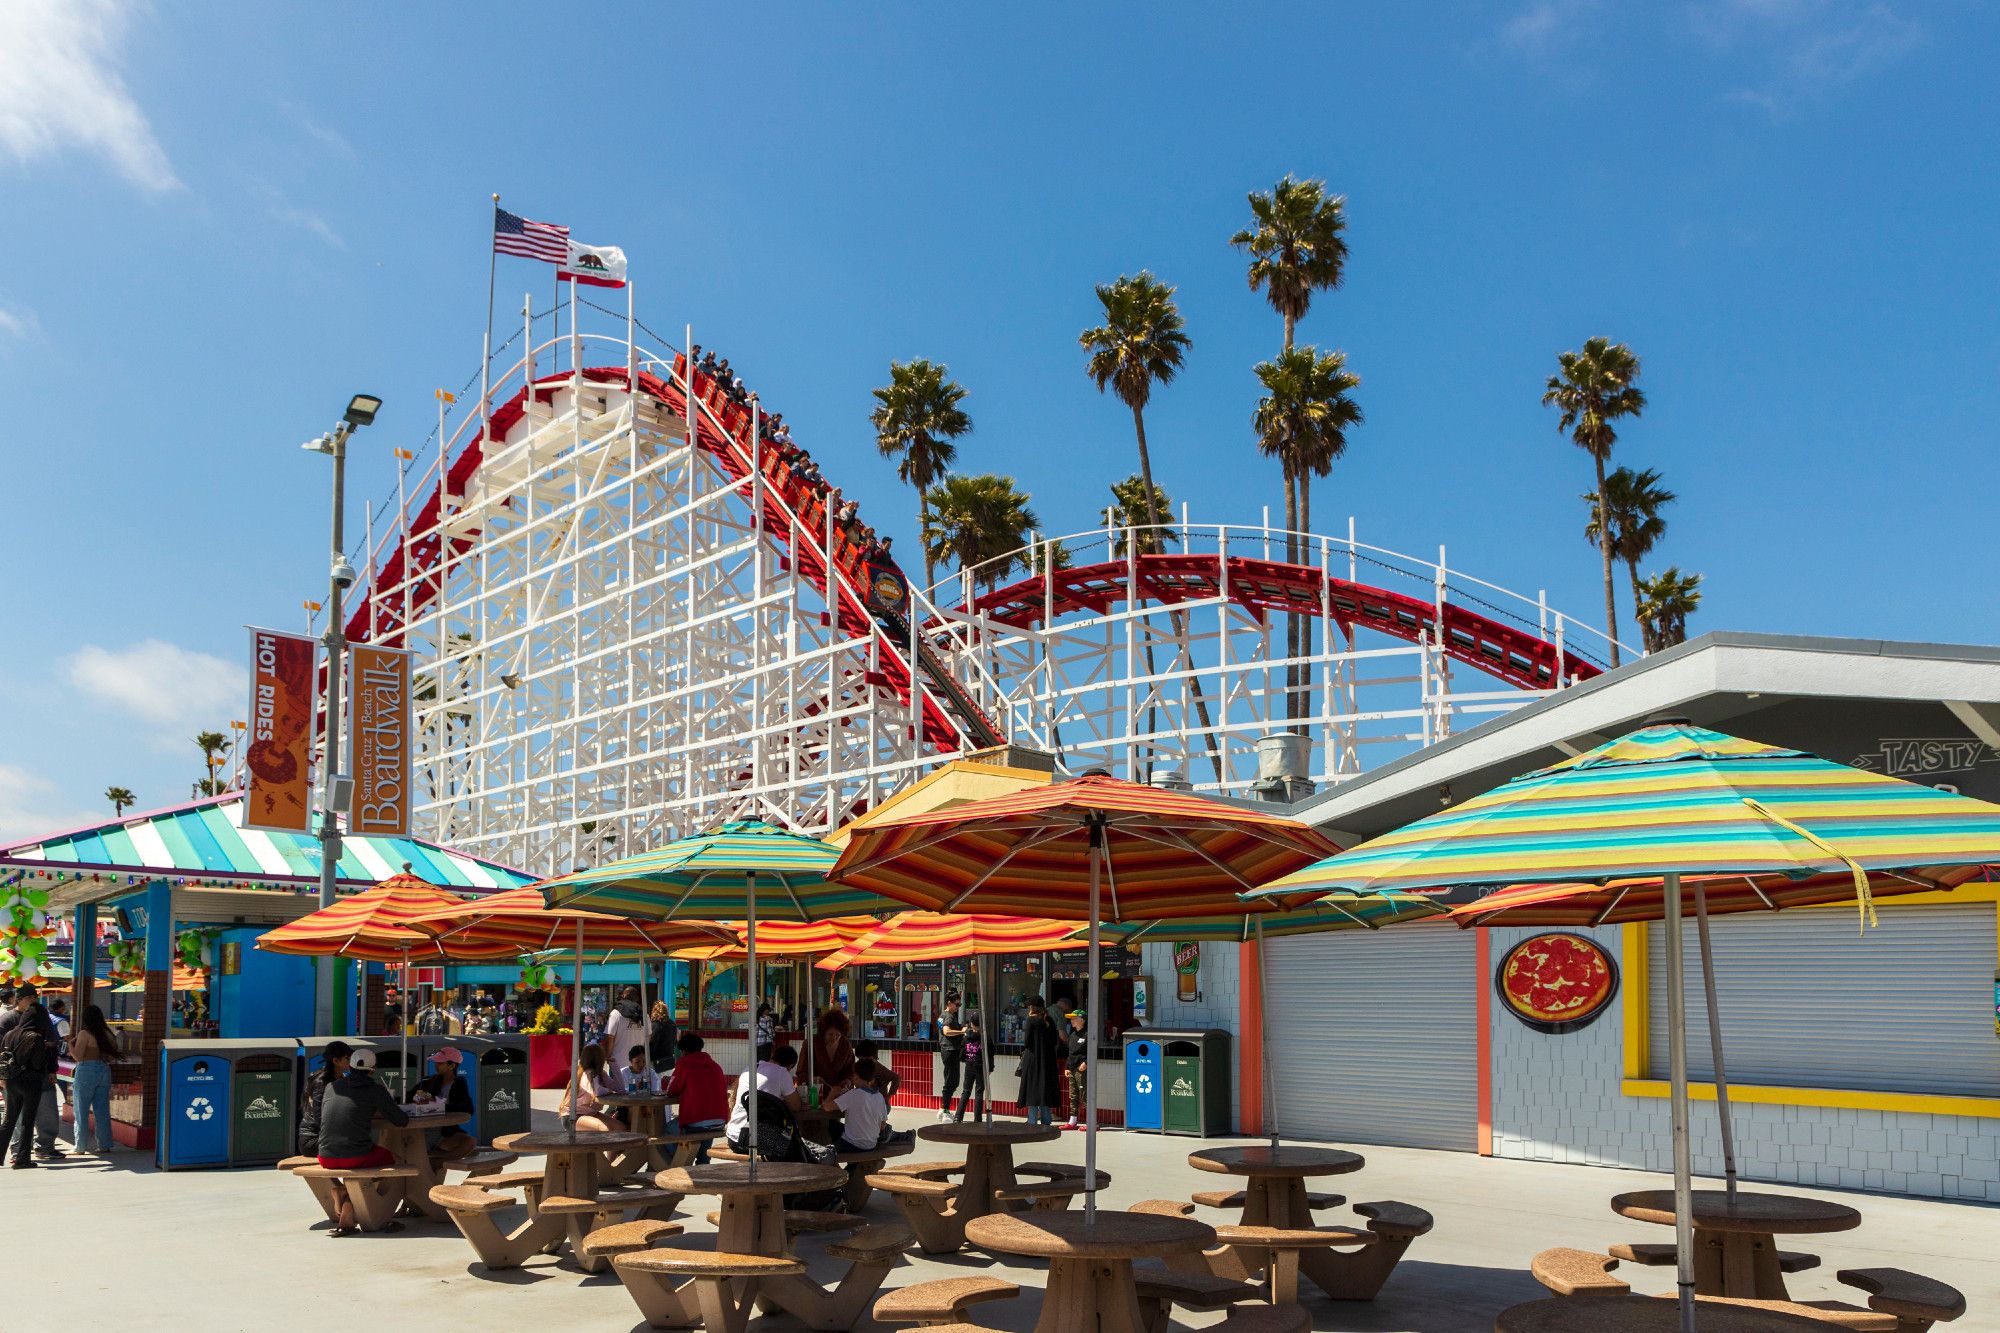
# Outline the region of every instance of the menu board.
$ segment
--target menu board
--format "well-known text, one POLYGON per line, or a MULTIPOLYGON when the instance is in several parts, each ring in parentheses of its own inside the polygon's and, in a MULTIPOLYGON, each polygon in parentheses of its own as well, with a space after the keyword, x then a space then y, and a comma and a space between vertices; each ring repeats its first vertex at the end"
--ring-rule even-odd
MULTIPOLYGON (((1142 969, 1140 952, 1124 946, 1106 943, 1100 946, 1100 975, 1109 980, 1128 979, 1138 976, 1142 969)), ((1053 951, 1048 954, 1049 976, 1053 979, 1088 979, 1088 947, 1053 951)))

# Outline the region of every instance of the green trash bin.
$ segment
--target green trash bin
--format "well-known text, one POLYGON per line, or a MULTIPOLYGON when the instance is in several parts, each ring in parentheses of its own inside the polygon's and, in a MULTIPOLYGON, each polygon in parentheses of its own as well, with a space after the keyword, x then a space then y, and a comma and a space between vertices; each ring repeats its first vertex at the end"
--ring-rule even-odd
POLYGON ((231 1131, 230 1163, 234 1165, 277 1161, 291 1154, 295 1120, 293 1060, 285 1056, 273 1053, 246 1055, 235 1059, 230 1107, 231 1131))
POLYGON ((1231 1133, 1229 1034, 1215 1029, 1166 1033, 1155 1031, 1150 1034, 1159 1040, 1162 1090, 1162 1126, 1165 1132, 1210 1137, 1231 1133))

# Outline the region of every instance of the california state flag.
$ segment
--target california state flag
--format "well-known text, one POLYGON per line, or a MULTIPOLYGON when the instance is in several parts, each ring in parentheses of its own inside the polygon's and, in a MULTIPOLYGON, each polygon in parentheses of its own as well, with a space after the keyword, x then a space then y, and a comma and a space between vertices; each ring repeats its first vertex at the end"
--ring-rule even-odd
POLYGON ((567 260, 559 268, 558 279, 596 286, 616 288, 625 286, 627 279, 627 259, 622 249, 614 246, 590 246, 569 240, 567 260))

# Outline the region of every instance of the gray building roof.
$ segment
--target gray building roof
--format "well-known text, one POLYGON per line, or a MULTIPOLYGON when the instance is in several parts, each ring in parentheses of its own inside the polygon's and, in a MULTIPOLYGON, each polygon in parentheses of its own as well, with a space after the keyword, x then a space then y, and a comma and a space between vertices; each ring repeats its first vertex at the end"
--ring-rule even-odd
POLYGON ((1662 713, 1749 738, 1806 750, 1828 758, 2000 801, 2000 647, 1716 632, 1647 657, 1514 710, 1298 803, 1289 812, 1349 843, 1375 836, 1621 734, 1662 713))

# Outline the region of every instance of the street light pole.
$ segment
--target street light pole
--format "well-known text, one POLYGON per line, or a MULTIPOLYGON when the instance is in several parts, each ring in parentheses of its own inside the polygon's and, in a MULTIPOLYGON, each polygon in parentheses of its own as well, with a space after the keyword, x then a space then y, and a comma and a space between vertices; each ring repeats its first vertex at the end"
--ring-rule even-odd
MULTIPOLYGON (((327 670, 319 810, 321 855, 317 904, 322 910, 335 903, 341 844, 339 817, 351 797, 351 777, 341 771, 343 757, 343 703, 345 665, 344 592, 356 579, 356 572, 344 554, 344 478, 347 441, 354 428, 371 424, 381 401, 369 395, 356 395, 336 430, 302 447, 332 456, 333 464, 328 610, 330 616, 322 639, 327 670)), ((321 1035, 333 1034, 337 1001, 335 980, 338 960, 324 955, 318 961, 315 1006, 315 1033, 321 1035)))

